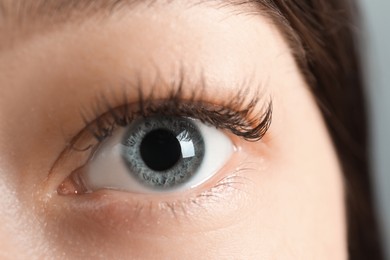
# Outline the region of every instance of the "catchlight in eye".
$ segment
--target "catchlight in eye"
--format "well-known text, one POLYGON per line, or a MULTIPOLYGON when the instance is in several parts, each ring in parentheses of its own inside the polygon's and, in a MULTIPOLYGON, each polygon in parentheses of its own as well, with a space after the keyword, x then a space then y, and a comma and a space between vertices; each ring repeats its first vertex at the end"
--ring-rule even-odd
POLYGON ((230 139, 221 131, 215 128, 204 124, 197 120, 182 117, 166 116, 155 116, 136 120, 127 127, 116 130, 99 148, 90 162, 83 177, 83 181, 89 190, 112 189, 145 193, 158 192, 169 192, 193 188, 205 182, 222 168, 233 152, 233 145, 230 139))
POLYGON ((122 142, 122 157, 131 174, 141 183, 151 187, 162 188, 175 187, 186 181, 196 172, 203 160, 205 151, 205 147, 203 138, 197 126, 189 119, 174 117, 153 117, 140 120, 132 125, 126 133, 122 142))

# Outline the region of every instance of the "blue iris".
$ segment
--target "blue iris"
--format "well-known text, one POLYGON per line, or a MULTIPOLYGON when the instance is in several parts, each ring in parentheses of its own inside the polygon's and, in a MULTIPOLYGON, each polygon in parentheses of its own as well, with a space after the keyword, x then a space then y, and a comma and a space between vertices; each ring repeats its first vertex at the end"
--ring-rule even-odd
POLYGON ((189 180, 196 172, 202 163, 205 153, 205 146, 203 138, 198 128, 190 119, 179 117, 175 117, 163 116, 159 117, 155 116, 137 120, 137 121, 129 126, 122 140, 122 157, 131 174, 142 184, 156 188, 173 188, 189 180))

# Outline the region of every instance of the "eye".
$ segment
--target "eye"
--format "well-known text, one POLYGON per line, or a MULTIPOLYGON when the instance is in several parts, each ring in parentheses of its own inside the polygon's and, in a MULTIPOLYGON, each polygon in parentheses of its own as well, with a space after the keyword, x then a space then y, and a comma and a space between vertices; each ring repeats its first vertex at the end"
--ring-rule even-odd
POLYGON ((166 116, 154 116, 136 120, 128 126, 119 128, 113 132, 111 137, 107 138, 98 148, 81 177, 83 183, 87 190, 93 191, 101 189, 110 189, 144 193, 181 191, 193 188, 200 185, 210 178, 220 170, 233 153, 234 147, 231 141, 222 131, 207 125, 197 120, 184 117, 166 116))
POLYGON ((189 98, 184 95, 180 88, 173 87, 168 96, 155 97, 151 94, 144 94, 140 85, 136 102, 128 102, 126 93, 112 100, 102 97, 97 104, 103 104, 106 108, 97 107, 88 113, 81 113, 86 125, 70 141, 53 166, 51 172, 58 172, 53 181, 63 179, 57 188, 57 193, 61 195, 83 194, 103 190, 118 190, 145 194, 154 193, 169 193, 189 190, 201 185, 218 173, 224 178, 233 173, 225 170, 238 163, 237 156, 243 155, 241 148, 236 150, 236 143, 240 147, 246 143, 260 141, 269 129, 272 119, 272 100, 263 107, 259 105, 257 97, 248 99, 239 93, 223 102, 211 102, 211 97, 202 92, 202 99, 194 91, 189 98), (116 104, 124 97, 123 105, 116 104), (62 167, 69 167, 69 171, 62 171, 62 167))

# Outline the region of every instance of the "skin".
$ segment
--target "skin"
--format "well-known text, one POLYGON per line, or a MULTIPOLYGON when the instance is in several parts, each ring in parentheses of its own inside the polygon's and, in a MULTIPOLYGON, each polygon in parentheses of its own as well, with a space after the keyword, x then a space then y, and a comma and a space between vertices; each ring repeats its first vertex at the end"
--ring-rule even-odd
MULTIPOLYGON (((335 152, 318 109, 284 39, 272 22, 259 13, 250 15, 237 12, 240 7, 219 7, 203 4, 190 7, 178 0, 169 4, 141 5, 121 10, 103 19, 93 18, 60 26, 54 25, 33 24, 18 31, 11 27, 2 26, 0 57, 0 206, 0 258, 5 259, 121 259, 346 259, 346 230, 342 175, 335 152), (86 126, 79 112, 96 104, 96 93, 123 95, 123 82, 134 83, 135 79, 141 79, 145 93, 151 92, 153 83, 156 97, 162 97, 169 90, 166 83, 176 79, 181 72, 185 74, 184 94, 188 95, 196 87, 201 75, 207 86, 202 101, 218 104, 237 93, 238 86, 245 82, 250 96, 257 95, 262 96, 256 108, 259 112, 271 97, 273 104, 273 118, 271 126, 264 138, 257 142, 248 142, 226 132, 237 149, 221 169, 206 182, 191 190, 169 194, 149 194, 104 189, 91 194, 63 196, 57 193, 57 189, 73 170, 86 161, 86 153, 73 152, 58 164, 56 161, 71 139, 86 126)), ((136 98, 128 84, 124 84, 130 100, 136 98)), ((119 98, 115 106, 123 105, 119 98)))

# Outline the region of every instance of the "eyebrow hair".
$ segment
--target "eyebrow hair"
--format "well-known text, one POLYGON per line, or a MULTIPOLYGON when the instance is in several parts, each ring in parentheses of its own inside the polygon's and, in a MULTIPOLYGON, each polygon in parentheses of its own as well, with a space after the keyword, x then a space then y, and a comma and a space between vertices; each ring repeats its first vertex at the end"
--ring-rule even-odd
MULTIPOLYGON (((151 7, 158 4, 170 5, 175 0, 156 1, 158 0, 0 0, 0 19, 13 25, 29 25, 33 23, 41 23, 48 25, 52 23, 63 22, 68 23, 83 20, 101 15, 105 16, 109 16, 118 11, 135 8, 141 6, 151 7)), ((189 8, 198 5, 208 5, 217 8, 231 7, 239 13, 253 14, 258 13, 261 0, 198 0, 194 1, 188 0, 184 3, 187 3, 189 8)))
MULTIPOLYGON (((20 32, 27 34, 29 33, 20 29, 25 25, 30 26, 38 25, 55 26, 61 23, 70 23, 81 22, 95 17, 109 17, 115 13, 124 10, 128 10, 143 5, 147 7, 151 7, 158 4, 163 5, 168 5, 176 1, 174 0, 0 0, 0 35, 3 28, 10 27, 12 33, 16 33, 20 32)), ((204 5, 213 8, 230 8, 231 14, 250 15, 262 15, 267 18, 277 27, 287 42, 293 54, 302 70, 306 72, 306 54, 301 40, 292 27, 286 16, 281 12, 280 7, 275 1, 266 0, 176 0, 188 4, 188 8, 199 5, 204 5)), ((5 43, 0 42, 0 52, 5 43)), ((12 42, 14 36, 10 34, 9 39, 12 42)))

